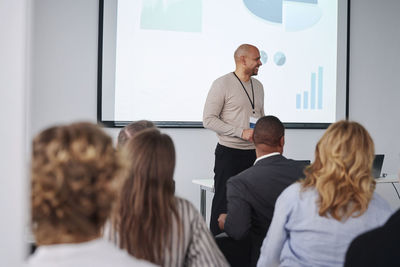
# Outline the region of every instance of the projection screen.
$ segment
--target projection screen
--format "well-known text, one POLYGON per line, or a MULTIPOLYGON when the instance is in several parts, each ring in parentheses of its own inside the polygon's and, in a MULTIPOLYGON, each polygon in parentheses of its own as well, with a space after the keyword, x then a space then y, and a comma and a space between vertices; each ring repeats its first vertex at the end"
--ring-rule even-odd
POLYGON ((212 83, 215 79, 235 69, 233 54, 236 48, 243 43, 253 44, 259 48, 262 62, 258 75, 254 77, 263 83, 265 94, 265 113, 279 117, 288 128, 324 128, 331 123, 347 116, 347 94, 348 0, 135 0, 100 0, 99 30, 98 109, 98 120, 108 126, 123 126, 130 122, 145 119, 153 121, 162 127, 202 127, 202 115, 205 99, 212 83))

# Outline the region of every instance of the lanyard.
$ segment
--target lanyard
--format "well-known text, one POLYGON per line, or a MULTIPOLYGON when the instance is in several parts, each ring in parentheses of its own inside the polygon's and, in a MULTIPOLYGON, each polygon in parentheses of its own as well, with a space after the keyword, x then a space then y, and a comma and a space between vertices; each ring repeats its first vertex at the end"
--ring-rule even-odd
POLYGON ((249 95, 242 82, 236 74, 234 71, 233 73, 238 80, 242 86, 242 87, 246 94, 249 100, 253 110, 253 114, 255 113, 254 108, 255 110, 254 94, 254 93, 253 85, 252 80, 250 76, 250 80, 252 92, 252 96, 253 100, 252 101, 249 95))

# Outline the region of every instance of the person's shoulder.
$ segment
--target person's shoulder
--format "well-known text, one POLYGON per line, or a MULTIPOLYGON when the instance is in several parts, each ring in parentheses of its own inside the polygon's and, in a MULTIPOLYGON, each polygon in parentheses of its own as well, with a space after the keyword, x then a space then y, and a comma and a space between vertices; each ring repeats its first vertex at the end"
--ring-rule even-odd
POLYGON ((310 165, 310 161, 306 160, 298 160, 288 159, 288 164, 302 173, 301 177, 304 177, 304 170, 310 165))
POLYGON ((223 75, 216 79, 216 81, 232 80, 235 79, 235 74, 234 76, 233 72, 228 72, 230 73, 227 73, 223 75))
MULTIPOLYGON (((268 173, 272 172, 278 168, 283 169, 291 170, 293 168, 288 168, 293 166, 295 167, 299 166, 297 162, 293 160, 288 159, 281 155, 276 155, 266 158, 260 159, 256 164, 236 175, 232 177, 228 180, 228 184, 237 185, 235 186, 246 185, 247 183, 251 183, 255 181, 263 180, 265 182, 269 180, 265 177, 268 177, 268 173)), ((298 168, 300 172, 303 169, 298 168)))
MULTIPOLYGON (((101 253, 104 257, 105 258, 101 260, 104 264, 104 266, 108 266, 108 263, 112 264, 112 266, 117 267, 127 266, 144 267, 150 267, 157 266, 152 263, 144 260, 138 259, 130 255, 124 250, 119 249, 119 248, 112 244, 106 241, 103 241, 105 245, 106 249, 101 253)), ((101 257, 103 256, 98 255, 101 257)))
POLYGON ((280 195, 279 198, 282 199, 290 199, 299 198, 300 194, 302 190, 302 187, 300 182, 296 182, 286 187, 280 195))
POLYGON ((177 206, 183 206, 191 208, 195 206, 188 200, 187 199, 176 196, 175 195, 175 199, 177 206))
POLYGON ((352 242, 353 245, 356 246, 361 246, 365 245, 372 246, 375 244, 379 243, 378 240, 379 240, 383 237, 384 229, 383 227, 379 227, 368 231, 356 237, 352 242))
POLYGON ((44 247, 39 247, 31 257, 27 260, 27 266, 32 267, 41 266, 39 267, 56 266, 62 267, 73 266, 87 266, 91 265, 101 267, 106 266, 121 267, 125 266, 144 267, 151 267, 155 265, 147 261, 138 259, 128 254, 128 252, 119 248, 115 245, 101 238, 92 241, 76 244, 61 244, 44 247), (75 257, 68 257, 69 254, 78 255, 75 257), (56 258, 58 262, 54 262, 56 258))
MULTIPOLYGON (((153 263, 140 259, 135 258, 132 256, 126 253, 123 253, 118 259, 114 259, 109 263, 114 267, 122 267, 126 266, 141 267, 153 267, 158 266, 153 263)), ((107 264, 103 266, 111 266, 107 264)))
POLYGON ((219 92, 230 89, 229 88, 229 86, 232 82, 232 77, 234 77, 232 73, 228 73, 214 80, 211 86, 211 91, 217 92, 217 91, 219 92))
POLYGON ((251 77, 253 84, 257 86, 263 87, 262 83, 256 78, 255 77, 251 77))
POLYGON ((377 209, 378 210, 382 213, 389 214, 391 215, 393 212, 393 210, 387 201, 378 194, 379 193, 374 192, 373 195, 370 205, 377 209))
POLYGON ((200 224, 205 224, 203 217, 197 208, 189 201, 183 198, 182 198, 175 196, 176 201, 177 209, 179 216, 179 218, 182 224, 184 229, 192 229, 192 227, 196 227, 200 224))
POLYGON ((301 194, 302 190, 301 188, 301 184, 297 182, 295 182, 283 190, 276 200, 275 209, 279 210, 281 214, 282 212, 288 214, 292 213, 295 208, 299 205, 303 196, 301 194))
POLYGON ((300 165, 300 162, 299 162, 295 160, 286 158, 286 157, 281 154, 275 154, 277 155, 272 155, 263 159, 261 159, 257 162, 256 166, 259 166, 263 168, 281 168, 285 169, 285 168, 294 166, 295 167, 300 165))
POLYGON ((378 228, 373 230, 366 232, 354 238, 350 244, 347 250, 345 257, 345 267, 349 266, 353 267, 354 266, 376 266, 376 259, 382 247, 381 239, 382 237, 380 233, 382 228, 378 228))
POLYGON ((389 225, 394 225, 395 227, 399 227, 400 229, 400 209, 399 209, 395 212, 394 212, 388 220, 386 224, 386 225, 391 226, 389 225))
POLYGON ((235 78, 234 74, 231 72, 221 76, 215 80, 214 80, 213 84, 216 85, 224 85, 233 81, 235 78))
POLYGON ((251 179, 257 175, 257 167, 255 166, 251 166, 251 167, 228 179, 227 184, 232 185, 239 186, 244 184, 250 179, 251 179))
POLYGON ((297 183, 294 183, 286 188, 285 191, 287 191, 289 193, 300 193, 302 189, 302 186, 300 182, 295 182, 297 183))
POLYGON ((235 181, 244 179, 250 175, 254 174, 256 167, 257 166, 253 165, 237 174, 231 177, 228 181, 235 181))
POLYGON ((190 218, 196 217, 196 216, 200 214, 196 208, 189 200, 179 197, 176 196, 175 198, 177 209, 181 216, 186 216, 190 218))

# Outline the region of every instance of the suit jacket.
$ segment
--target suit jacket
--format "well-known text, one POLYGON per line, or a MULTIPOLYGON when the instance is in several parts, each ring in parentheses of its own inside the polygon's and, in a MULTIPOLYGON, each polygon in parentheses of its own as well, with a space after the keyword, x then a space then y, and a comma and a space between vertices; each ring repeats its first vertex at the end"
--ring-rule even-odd
POLYGON ((255 165, 228 180, 227 185, 227 194, 228 210, 224 228, 226 233, 234 239, 239 240, 249 236, 251 241, 251 265, 255 266, 259 256, 261 246, 270 225, 273 216, 275 203, 278 197, 284 189, 299 179, 304 177, 303 171, 306 165, 305 161, 298 161, 287 159, 281 155, 274 155, 257 161, 255 165))
POLYGON ((374 229, 359 236, 353 240, 347 252, 344 267, 361 267, 383 266, 388 267, 400 265, 399 255, 400 233, 400 209, 390 217, 384 226, 374 229))

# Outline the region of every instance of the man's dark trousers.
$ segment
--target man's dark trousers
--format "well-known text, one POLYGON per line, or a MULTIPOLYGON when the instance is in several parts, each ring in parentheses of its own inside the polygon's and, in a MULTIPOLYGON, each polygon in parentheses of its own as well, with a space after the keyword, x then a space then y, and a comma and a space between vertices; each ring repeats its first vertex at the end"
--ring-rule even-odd
POLYGON ((227 213, 226 187, 226 183, 229 178, 247 169, 253 165, 256 159, 256 154, 254 149, 248 150, 244 150, 231 148, 218 144, 215 151, 214 180, 214 195, 212 205, 210 223, 210 229, 214 236, 222 232, 218 226, 218 218, 221 213, 227 213))

